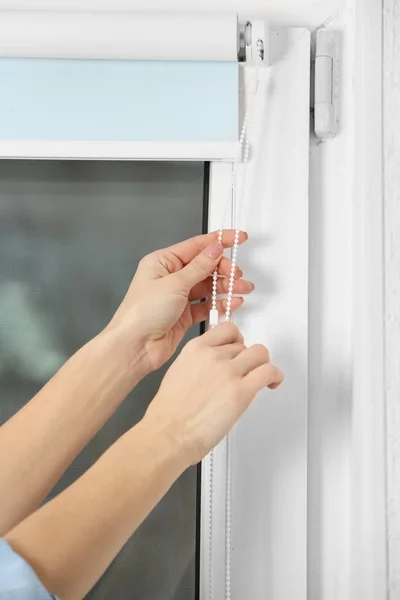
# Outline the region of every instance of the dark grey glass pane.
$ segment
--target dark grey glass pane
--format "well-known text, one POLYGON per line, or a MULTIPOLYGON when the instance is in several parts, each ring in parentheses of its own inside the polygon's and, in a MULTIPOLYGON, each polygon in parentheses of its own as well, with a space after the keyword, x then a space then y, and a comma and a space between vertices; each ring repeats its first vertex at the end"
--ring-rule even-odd
MULTIPOLYGON (((202 232, 204 164, 186 163, 135 163, 23 161, 0 161, 0 422, 4 422, 28 401, 68 357, 106 325, 125 293, 141 257, 149 252, 202 232)), ((125 547, 88 598, 109 600, 192 600, 195 596, 196 497, 196 469, 190 469, 175 485, 125 547)), ((140 419, 157 390, 166 367, 143 381, 77 459, 59 483, 53 493, 58 493, 78 477, 122 434, 140 419)))

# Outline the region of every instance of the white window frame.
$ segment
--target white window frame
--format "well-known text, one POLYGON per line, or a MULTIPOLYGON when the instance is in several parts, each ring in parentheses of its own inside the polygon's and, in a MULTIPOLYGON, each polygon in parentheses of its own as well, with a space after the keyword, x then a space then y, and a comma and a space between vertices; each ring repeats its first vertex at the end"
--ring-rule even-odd
MULTIPOLYGON (((309 428, 308 539, 308 596, 326 600, 383 600, 387 593, 385 446, 383 287, 382 124, 382 24, 381 3, 374 0, 339 0, 323 3, 310 0, 271 0, 266 8, 264 0, 254 0, 251 7, 243 0, 234 6, 244 12, 251 8, 278 25, 302 25, 314 29, 324 23, 343 31, 343 46, 341 82, 341 136, 329 144, 311 143, 310 188, 311 217, 310 300, 309 428)), ((237 148, 160 148, 156 146, 146 152, 125 148, 95 150, 91 148, 35 149, 18 144, 0 151, 1 157, 40 158, 103 158, 106 153, 110 158, 159 159, 229 161, 236 158, 237 148)), ((69 0, 20 0, 17 8, 53 8, 128 10, 133 8, 130 0, 81 0, 74 4, 69 0)), ((197 9, 195 3, 170 0, 168 10, 197 9)), ((204 0, 202 10, 224 10, 223 1, 204 0)), ((146 8, 150 10, 166 10, 157 0, 150 0, 146 8)), ((0 0, 0 9, 15 9, 15 1, 0 0)))
POLYGON ((205 161, 236 160, 239 156, 239 143, 231 142, 190 143, 184 142, 99 142, 85 141, 81 142, 59 141, 0 141, 0 159, 54 159, 77 160, 116 160, 139 161, 205 161))
MULTIPOLYGON (((232 478, 231 527, 231 582, 233 594, 290 599, 295 589, 296 600, 306 597, 307 564, 307 425, 308 223, 309 87, 310 35, 306 29, 285 29, 284 32, 273 30, 271 50, 275 62, 270 74, 262 74, 253 122, 252 149, 254 158, 246 180, 249 189, 243 223, 253 238, 239 253, 239 262, 258 290, 257 297, 247 302, 250 311, 241 311, 236 318, 247 344, 262 343, 270 347, 273 359, 289 373, 286 385, 277 393, 261 392, 257 401, 231 435, 216 451, 213 459, 214 489, 209 493, 210 459, 203 463, 201 600, 225 597, 226 546, 227 540, 225 518, 230 511, 226 506, 226 481, 232 478), (212 543, 210 564, 210 502, 212 506, 212 543), (229 468, 226 461, 230 454, 231 458, 229 468), (261 505, 265 508, 258 516, 261 505), (259 160, 262 168, 255 166, 259 160)), ((230 191, 231 169, 229 165, 213 164, 211 171, 210 200, 210 229, 219 229, 223 211, 220 199, 224 201, 230 191)), ((240 194, 232 200, 228 223, 236 224, 240 218, 240 194)))

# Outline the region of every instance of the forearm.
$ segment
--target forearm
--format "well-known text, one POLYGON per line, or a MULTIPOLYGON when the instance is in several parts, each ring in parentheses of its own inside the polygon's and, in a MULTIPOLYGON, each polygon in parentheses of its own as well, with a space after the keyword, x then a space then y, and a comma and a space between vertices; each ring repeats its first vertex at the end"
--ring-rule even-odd
POLYGON ((21 410, 0 429, 0 456, 5 457, 0 467, 0 492, 1 500, 0 523, 0 535, 4 534, 38 507, 72 461, 108 419, 130 391, 146 373, 140 347, 134 348, 133 342, 128 354, 115 332, 109 331, 99 335, 73 356, 44 388, 21 410))
POLYGON ((135 530, 158 502, 187 465, 177 446, 160 430, 147 427, 146 419, 113 445, 92 468, 68 489, 28 518, 6 537, 9 542, 19 554, 29 562, 49 591, 64 600, 79 600, 88 592, 135 530))

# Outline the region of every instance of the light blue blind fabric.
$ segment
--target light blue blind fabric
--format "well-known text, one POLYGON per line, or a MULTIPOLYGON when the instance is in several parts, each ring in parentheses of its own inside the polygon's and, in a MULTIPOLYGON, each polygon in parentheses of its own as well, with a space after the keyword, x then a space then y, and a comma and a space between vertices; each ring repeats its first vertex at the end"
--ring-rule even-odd
POLYGON ((48 593, 40 581, 31 567, 12 549, 8 543, 0 539, 0 600, 56 600, 55 596, 48 593))
POLYGON ((91 60, 0 58, 0 140, 98 141, 195 142, 235 142, 238 138, 238 64, 234 62, 91 60))

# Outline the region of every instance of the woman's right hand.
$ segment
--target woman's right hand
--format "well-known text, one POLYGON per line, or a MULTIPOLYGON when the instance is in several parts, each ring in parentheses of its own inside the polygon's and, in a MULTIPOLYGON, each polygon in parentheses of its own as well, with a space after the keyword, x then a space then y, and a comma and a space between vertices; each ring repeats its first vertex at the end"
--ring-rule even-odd
POLYGON ((188 343, 167 373, 157 394, 147 412, 143 421, 157 429, 165 431, 177 446, 179 454, 187 459, 187 466, 199 463, 228 433, 249 406, 258 392, 265 387, 276 389, 283 380, 283 373, 271 364, 268 349, 258 344, 246 349, 243 338, 235 324, 226 323, 215 328, 188 343))

